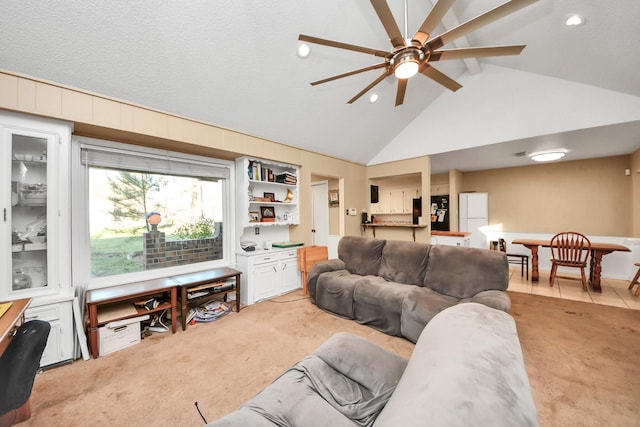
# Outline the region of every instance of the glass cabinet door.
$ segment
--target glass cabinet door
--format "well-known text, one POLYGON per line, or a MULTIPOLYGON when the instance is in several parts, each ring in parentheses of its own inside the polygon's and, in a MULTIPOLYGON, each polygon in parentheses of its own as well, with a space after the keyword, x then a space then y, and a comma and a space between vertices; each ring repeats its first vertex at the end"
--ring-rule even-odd
POLYGON ((47 161, 49 147, 53 138, 45 134, 16 133, 12 132, 10 136, 10 145, 11 171, 10 190, 11 206, 9 219, 11 228, 11 268, 12 280, 11 293, 32 293, 35 289, 48 287, 47 262, 47 161))

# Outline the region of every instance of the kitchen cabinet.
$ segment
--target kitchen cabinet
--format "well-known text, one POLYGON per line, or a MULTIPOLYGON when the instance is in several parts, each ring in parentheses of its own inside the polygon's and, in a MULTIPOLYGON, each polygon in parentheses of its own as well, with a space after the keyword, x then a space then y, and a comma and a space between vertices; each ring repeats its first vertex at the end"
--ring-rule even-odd
POLYGON ((72 307, 73 291, 71 283, 70 212, 70 152, 71 124, 3 111, 0 114, 0 174, 0 201, 2 201, 3 219, 0 229, 0 273, 3 277, 0 283, 0 300, 10 300, 32 298, 32 302, 25 316, 49 321, 52 327, 42 363, 47 365, 71 359, 73 351, 73 330, 72 307))
POLYGON ((300 274, 298 270, 297 249, 271 249, 237 254, 237 269, 241 271, 245 278, 241 292, 241 301, 243 305, 250 305, 261 300, 273 297, 301 288, 300 274))
POLYGON ((413 214, 413 199, 421 197, 421 192, 420 188, 417 187, 413 188, 408 188, 403 190, 403 213, 409 214, 413 214))
POLYGON ((389 189, 379 189, 379 203, 372 203, 370 208, 372 214, 412 214, 413 204, 412 205, 413 198, 420 197, 421 192, 419 187, 413 187, 409 188, 389 189))

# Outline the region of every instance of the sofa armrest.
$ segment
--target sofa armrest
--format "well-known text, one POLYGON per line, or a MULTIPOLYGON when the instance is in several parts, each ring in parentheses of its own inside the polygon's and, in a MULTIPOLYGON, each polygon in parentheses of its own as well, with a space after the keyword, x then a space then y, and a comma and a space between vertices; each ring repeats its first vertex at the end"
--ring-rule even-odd
POLYGON ((317 279, 322 273, 346 269, 345 263, 339 259, 332 259, 330 260, 326 260, 318 263, 313 266, 308 274, 307 287, 311 299, 315 304, 315 298, 317 279))
POLYGON ((471 298, 471 302, 480 303, 486 305, 495 309, 501 310, 505 312, 509 312, 511 305, 511 301, 508 295, 504 291, 492 290, 488 290, 486 291, 482 291, 478 293, 471 298))
POLYGON ((335 334, 319 347, 313 354, 319 358, 336 371, 368 389, 375 395, 394 390, 404 371, 408 361, 402 357, 364 338, 348 333, 341 332, 335 334))
POLYGON ((410 360, 402 377, 392 396, 374 423, 374 427, 419 426, 519 426, 538 426, 538 417, 525 366, 514 319, 507 313, 490 308, 482 304, 467 303, 453 306, 442 311, 429 322, 419 337, 410 360))

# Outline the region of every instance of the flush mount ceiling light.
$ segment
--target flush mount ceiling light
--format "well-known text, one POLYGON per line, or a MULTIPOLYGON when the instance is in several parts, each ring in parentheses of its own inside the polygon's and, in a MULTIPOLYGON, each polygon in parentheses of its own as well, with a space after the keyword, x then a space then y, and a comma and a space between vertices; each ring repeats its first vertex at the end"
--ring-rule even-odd
POLYGON ((532 153, 529 156, 531 159, 537 162, 545 162, 557 160, 565 156, 567 151, 563 149, 554 150, 544 151, 532 153))
POLYGON ((377 93, 374 93, 370 95, 369 101, 370 103, 374 103, 378 100, 379 96, 377 93))
POLYGON ((309 45, 303 43, 299 45, 297 50, 297 54, 299 57, 304 59, 304 58, 308 57, 310 53, 310 49, 309 45))
POLYGON ((585 22, 584 18, 580 15, 576 14, 573 14, 568 16, 566 22, 565 20, 565 25, 570 26, 579 26, 584 24, 585 22))

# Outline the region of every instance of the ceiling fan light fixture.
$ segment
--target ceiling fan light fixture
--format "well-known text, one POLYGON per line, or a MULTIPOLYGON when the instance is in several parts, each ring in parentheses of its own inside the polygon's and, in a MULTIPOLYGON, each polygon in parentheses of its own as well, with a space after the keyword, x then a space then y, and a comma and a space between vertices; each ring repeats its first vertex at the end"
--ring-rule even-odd
POLYGON ((376 93, 374 93, 370 95, 369 100, 370 103, 374 103, 379 99, 379 95, 376 93))
POLYGON ((539 162, 545 162, 557 160, 565 156, 567 151, 567 150, 563 149, 554 150, 544 151, 532 153, 528 156, 534 161, 539 162))
POLYGON ((418 73, 421 56, 420 51, 416 49, 408 49, 401 52, 393 58, 391 63, 393 67, 396 78, 401 79, 407 79, 412 77, 418 73))

